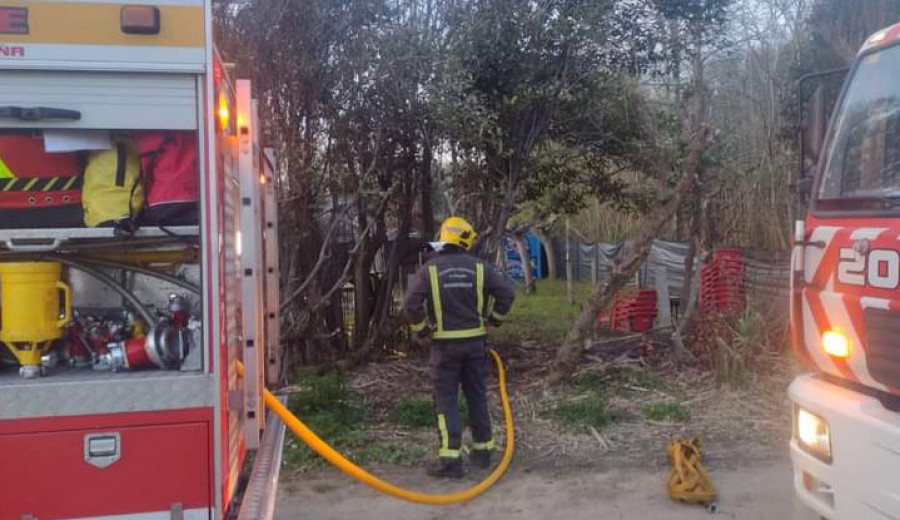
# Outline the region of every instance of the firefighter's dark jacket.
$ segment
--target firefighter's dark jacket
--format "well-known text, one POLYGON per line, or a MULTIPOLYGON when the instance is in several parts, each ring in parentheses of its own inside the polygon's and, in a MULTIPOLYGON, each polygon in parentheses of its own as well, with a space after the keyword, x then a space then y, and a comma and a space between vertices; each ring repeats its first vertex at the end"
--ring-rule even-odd
POLYGON ((424 330, 430 322, 435 340, 448 340, 474 338, 486 336, 485 321, 501 322, 512 307, 515 295, 513 285, 494 267, 454 246, 446 246, 439 254, 430 260, 414 275, 407 293, 404 309, 411 330, 417 332, 424 330))

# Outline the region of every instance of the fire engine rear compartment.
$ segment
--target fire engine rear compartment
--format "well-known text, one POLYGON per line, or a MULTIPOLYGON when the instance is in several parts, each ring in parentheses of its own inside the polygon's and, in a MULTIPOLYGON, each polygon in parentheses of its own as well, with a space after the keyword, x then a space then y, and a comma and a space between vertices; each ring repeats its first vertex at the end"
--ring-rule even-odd
MULTIPOLYGON (((13 470, 0 472, 0 520, 34 517, 44 519, 139 514, 169 518, 178 511, 186 518, 212 518, 221 492, 228 497, 231 490, 216 490, 217 474, 239 471, 243 441, 239 392, 230 391, 235 411, 225 412, 228 436, 222 449, 231 468, 216 468, 217 411, 222 380, 214 372, 214 352, 205 323, 220 323, 217 310, 210 311, 207 298, 211 265, 219 254, 206 247, 209 222, 201 210, 203 194, 195 201, 196 222, 143 222, 135 216, 136 229, 120 223, 54 226, 54 220, 10 228, 8 219, 0 218, 0 453, 13 470)), ((203 75, 72 72, 0 71, 3 104, 18 107, 48 107, 79 112, 80 117, 29 121, 0 117, 0 138, 42 139, 49 155, 47 135, 66 129, 73 147, 109 131, 110 147, 72 150, 82 163, 81 180, 73 185, 86 199, 92 166, 103 155, 118 164, 108 172, 117 175, 139 163, 143 176, 146 164, 135 156, 139 137, 156 131, 193 136, 194 184, 203 185, 207 164, 201 102, 205 79, 203 75), (124 156, 118 143, 129 142, 124 156)), ((32 189, 20 197, 26 207, 6 205, 0 193, 0 212, 29 211, 28 203, 39 206, 48 180, 29 181, 29 175, 8 164, 0 167, 0 177, 12 175, 5 187, 32 189)), ((234 293, 238 272, 234 233, 224 244, 225 273, 235 279, 224 287, 234 293)), ((231 319, 239 315, 238 300, 224 297, 231 319)), ((105 212, 114 201, 82 200, 85 211, 89 202, 105 212)), ((224 387, 237 388, 236 375, 231 374, 224 387)), ((143 185, 145 210, 149 193, 143 185)), ((228 331, 237 339, 238 329, 228 331)), ((130 170, 128 188, 135 173, 130 170)))
POLYGON ((260 431, 268 422, 259 402, 264 377, 278 378, 278 279, 275 157, 259 148, 250 82, 232 80, 214 48, 210 1, 186 0, 145 6, 121 0, 76 3, 11 0, 9 4, 27 19, 28 32, 0 37, 21 52, 0 58, 0 142, 9 132, 39 138, 8 147, 17 164, 0 164, 0 459, 14 471, 0 471, 0 520, 137 517, 143 520, 221 518, 240 508, 242 514, 270 502, 277 465, 278 430, 270 425, 261 443, 260 431), (155 31, 127 31, 124 9, 157 18, 155 31), (244 502, 238 485, 248 450, 259 450, 244 502), (143 201, 128 189, 137 179, 144 188, 143 201), (156 183, 158 171, 173 173, 168 182, 156 183), (154 218, 141 218, 141 208, 154 210, 154 218), (238 378, 237 362, 245 364, 245 377, 238 378), (183 176, 184 165, 193 163, 191 176, 183 176), (73 152, 78 158, 53 156, 73 152), (69 348, 80 341, 86 348, 69 348))

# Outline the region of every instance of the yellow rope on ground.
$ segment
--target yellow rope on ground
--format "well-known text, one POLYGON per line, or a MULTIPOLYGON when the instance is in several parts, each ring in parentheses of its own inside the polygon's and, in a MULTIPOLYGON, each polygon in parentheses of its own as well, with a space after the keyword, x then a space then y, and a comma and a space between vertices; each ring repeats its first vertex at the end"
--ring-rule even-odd
MULTIPOLYGON (((505 372, 502 362, 497 352, 490 350, 498 371, 500 396, 505 418, 506 434, 506 447, 502 458, 496 469, 484 480, 471 488, 453 494, 426 494, 404 489, 383 480, 362 469, 327 444, 294 415, 270 392, 264 389, 264 400, 266 405, 302 440, 329 462, 351 476, 377 490, 400 499, 416 503, 430 505, 445 505, 469 501, 482 494, 499 480, 508 468, 514 452, 514 432, 513 417, 506 386, 505 372)), ((239 373, 244 369, 239 363, 239 373)))
POLYGON ((701 453, 700 442, 698 438, 678 439, 671 442, 667 448, 668 457, 673 466, 667 480, 667 493, 674 500, 688 503, 709 504, 714 503, 716 496, 716 491, 708 474, 701 462, 701 453))

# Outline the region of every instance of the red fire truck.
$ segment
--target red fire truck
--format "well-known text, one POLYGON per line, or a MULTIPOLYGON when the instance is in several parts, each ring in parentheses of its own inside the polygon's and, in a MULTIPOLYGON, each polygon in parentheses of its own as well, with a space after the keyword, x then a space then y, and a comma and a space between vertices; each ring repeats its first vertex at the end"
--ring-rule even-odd
POLYGON ((283 431, 278 421, 267 420, 261 397, 263 384, 279 380, 278 337, 277 171, 273 154, 259 146, 256 108, 249 81, 233 80, 214 49, 211 0, 0 0, 0 497, 0 520, 67 519, 213 520, 228 517, 255 519, 271 517, 283 431))
POLYGON ((810 203, 804 220, 796 222, 793 252, 791 318, 793 342, 797 357, 812 372, 797 378, 788 390, 794 405, 794 433, 791 446, 796 491, 804 502, 826 519, 900 519, 900 481, 894 472, 900 467, 900 82, 900 24, 878 32, 869 38, 850 71, 832 71, 808 77, 800 90, 812 94, 802 135, 803 172, 796 186, 810 203), (830 124, 825 111, 829 83, 846 75, 830 124))

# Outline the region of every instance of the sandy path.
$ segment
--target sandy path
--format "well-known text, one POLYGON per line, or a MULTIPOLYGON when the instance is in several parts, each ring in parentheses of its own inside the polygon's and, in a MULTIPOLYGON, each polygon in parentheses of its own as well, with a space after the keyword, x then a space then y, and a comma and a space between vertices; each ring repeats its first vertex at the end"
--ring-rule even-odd
MULTIPOLYGON (((283 479, 275 516, 276 520, 308 519, 312 520, 365 519, 426 520, 480 518, 495 520, 549 520, 663 519, 670 520, 716 518, 748 520, 815 520, 814 516, 794 500, 790 465, 784 462, 756 464, 746 468, 714 471, 713 478, 720 494, 718 515, 709 515, 703 508, 676 504, 669 501, 663 490, 665 472, 645 469, 578 469, 563 473, 557 470, 515 471, 486 495, 469 504, 439 508, 434 508, 409 504, 385 497, 332 471, 283 479)), ((420 471, 398 469, 380 471, 400 483, 425 491, 438 492, 465 486, 475 480, 475 476, 463 483, 446 484, 425 479, 420 471)))

